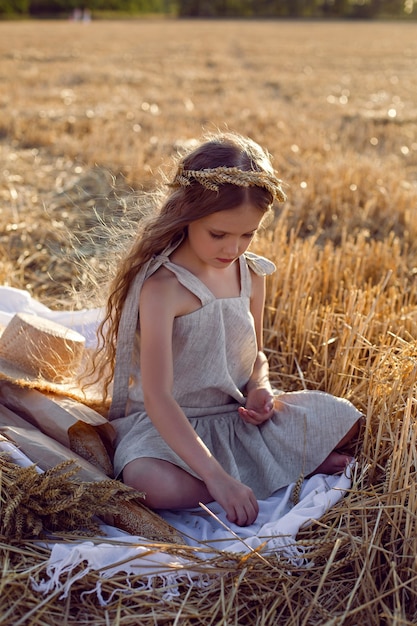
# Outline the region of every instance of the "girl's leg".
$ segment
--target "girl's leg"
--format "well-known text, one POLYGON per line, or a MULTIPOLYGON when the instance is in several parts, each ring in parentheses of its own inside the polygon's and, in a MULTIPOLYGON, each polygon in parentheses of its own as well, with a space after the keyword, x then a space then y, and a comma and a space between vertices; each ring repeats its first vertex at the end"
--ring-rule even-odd
POLYGON ((320 465, 314 470, 310 476, 316 474, 337 474, 343 472, 352 459, 352 456, 347 454, 335 451, 332 451, 320 465))
POLYGON ((150 509, 189 508, 198 506, 198 502, 207 503, 213 500, 204 483, 176 465, 163 460, 146 457, 134 460, 127 464, 123 471, 123 481, 128 485, 145 494, 144 502, 150 509))

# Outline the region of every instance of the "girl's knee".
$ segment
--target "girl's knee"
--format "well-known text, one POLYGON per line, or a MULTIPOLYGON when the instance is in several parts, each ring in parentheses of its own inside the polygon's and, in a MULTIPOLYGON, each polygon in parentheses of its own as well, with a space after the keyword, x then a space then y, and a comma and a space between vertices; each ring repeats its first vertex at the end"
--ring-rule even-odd
POLYGON ((139 491, 144 491, 145 483, 149 487, 152 480, 152 476, 154 476, 154 472, 152 471, 153 459, 143 458, 136 459, 128 463, 124 468, 122 474, 123 482, 127 485, 139 491))
POLYGON ((160 466, 160 462, 156 459, 148 458, 141 458, 130 462, 125 467, 122 475, 124 483, 138 491, 140 493, 144 503, 151 509, 164 508, 164 504, 165 496, 163 487, 164 481, 162 478, 163 470, 160 466))

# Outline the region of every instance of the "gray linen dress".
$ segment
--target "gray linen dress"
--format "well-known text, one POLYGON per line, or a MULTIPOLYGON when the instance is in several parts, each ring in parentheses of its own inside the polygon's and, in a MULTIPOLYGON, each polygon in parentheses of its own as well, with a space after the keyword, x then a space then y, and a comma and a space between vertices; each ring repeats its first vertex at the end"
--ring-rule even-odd
MULTIPOLYGON (((240 257, 241 292, 239 297, 219 299, 195 276, 187 270, 171 262, 168 254, 158 256, 138 279, 132 300, 137 305, 137 295, 145 279, 162 264, 176 275, 179 282, 200 299, 202 307, 192 313, 175 318, 173 336, 174 374, 173 395, 198 434, 225 470, 231 475, 250 487, 258 499, 264 499, 280 488, 298 479, 301 474, 308 475, 323 461, 360 417, 360 412, 348 401, 319 391, 304 391, 278 394, 275 400, 275 412, 271 419, 259 426, 246 423, 239 416, 237 408, 245 403, 245 386, 251 374, 257 352, 257 345, 253 318, 250 312, 251 278, 249 267, 258 274, 270 274, 276 267, 268 260, 248 252, 240 257)), ((139 362, 140 336, 137 328, 128 377, 122 374, 123 384, 129 379, 126 416, 120 409, 111 411, 110 416, 117 433, 114 463, 116 476, 120 474, 127 463, 139 457, 152 457, 169 461, 196 475, 168 446, 154 427, 144 408, 139 362)), ((132 307, 129 316, 130 327, 137 323, 137 308, 132 307)), ((123 336, 125 323, 121 323, 119 337, 123 336)), ((115 386, 120 389, 120 376, 115 378, 115 386)))

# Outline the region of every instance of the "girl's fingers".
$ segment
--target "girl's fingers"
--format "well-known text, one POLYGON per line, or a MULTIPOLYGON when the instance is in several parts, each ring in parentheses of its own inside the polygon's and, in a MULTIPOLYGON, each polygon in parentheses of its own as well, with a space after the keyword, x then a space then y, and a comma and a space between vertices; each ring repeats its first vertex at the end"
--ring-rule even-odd
POLYGON ((253 410, 250 410, 243 407, 239 407, 238 411, 242 419, 248 423, 255 424, 253 425, 258 425, 262 423, 268 419, 271 415, 271 410, 266 411, 261 414, 253 410))
POLYGON ((257 422, 252 415, 250 411, 242 407, 241 406, 238 410, 240 416, 243 420, 247 422, 247 423, 256 424, 257 422))
POLYGON ((248 526, 254 523, 257 517, 259 511, 259 507, 256 499, 254 505, 252 502, 248 501, 245 506, 241 509, 233 508, 232 512, 226 516, 229 521, 236 524, 240 526, 248 526))

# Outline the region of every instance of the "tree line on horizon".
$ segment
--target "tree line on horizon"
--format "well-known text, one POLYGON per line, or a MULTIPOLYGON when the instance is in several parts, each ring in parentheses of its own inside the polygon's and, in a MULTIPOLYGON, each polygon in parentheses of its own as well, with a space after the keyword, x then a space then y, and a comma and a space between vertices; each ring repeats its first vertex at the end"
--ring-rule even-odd
POLYGON ((38 17, 55 16, 70 16, 75 12, 88 11, 89 15, 101 17, 107 13, 134 15, 144 15, 155 14, 199 18, 240 18, 352 18, 362 19, 393 18, 417 18, 417 0, 0 0, 0 17, 18 15, 38 17))

